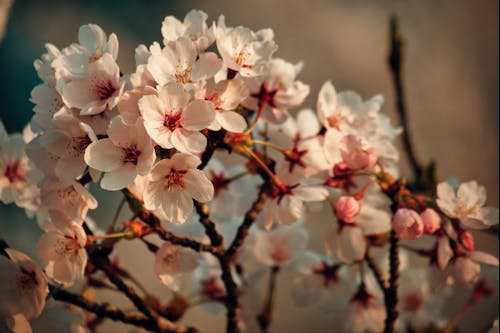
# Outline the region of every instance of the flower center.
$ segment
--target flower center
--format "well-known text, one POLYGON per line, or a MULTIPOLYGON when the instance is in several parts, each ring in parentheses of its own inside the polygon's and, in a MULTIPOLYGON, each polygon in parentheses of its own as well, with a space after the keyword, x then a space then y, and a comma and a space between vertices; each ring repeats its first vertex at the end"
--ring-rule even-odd
POLYGON ((4 176, 8 179, 10 183, 14 183, 19 182, 24 180, 24 173, 21 167, 19 161, 16 161, 16 162, 9 164, 6 165, 4 172, 4 176))
POLYGON ((87 136, 84 136, 80 137, 76 137, 71 140, 69 150, 73 152, 72 156, 74 157, 78 157, 83 154, 85 150, 90 144, 91 143, 91 139, 87 136))
POLYGON ((340 266, 336 265, 329 265, 325 262, 322 262, 320 267, 315 268, 313 269, 313 273, 320 275, 323 279, 323 283, 325 287, 327 287, 331 284, 338 282, 338 277, 337 272, 340 266))
POLYGON ((419 292, 414 292, 409 294, 404 297, 403 302, 403 307, 404 311, 416 313, 417 312, 422 308, 424 301, 423 297, 422 296, 419 292))
POLYGON ((460 216, 468 216, 474 213, 478 208, 477 206, 469 206, 467 202, 459 201, 458 201, 454 209, 455 215, 460 216))
POLYGON ((16 283, 19 288, 23 293, 27 294, 32 293, 35 288, 38 284, 38 282, 36 278, 36 275, 34 271, 30 271, 23 267, 20 268, 21 271, 16 280, 16 283))
POLYGON ((141 152, 138 150, 136 145, 134 143, 134 145, 124 148, 122 148, 123 155, 121 160, 125 163, 129 162, 135 164, 137 164, 138 158, 139 157, 141 152))
POLYGON ((212 300, 218 300, 222 299, 225 295, 225 290, 217 283, 217 279, 214 275, 210 277, 201 281, 202 289, 201 294, 206 298, 212 300))
POLYGON ((346 121, 346 118, 342 113, 338 112, 334 113, 334 114, 327 118, 328 123, 330 127, 335 129, 340 130, 341 125, 346 121))
POLYGON ((170 114, 165 115, 164 122, 164 126, 168 128, 171 131, 173 131, 181 126, 181 112, 173 112, 170 114))
POLYGON ((223 191, 227 189, 231 181, 231 179, 225 177, 224 172, 216 173, 215 171, 211 170, 210 171, 211 181, 214 187, 214 196, 216 196, 222 192, 223 191))
POLYGON ((168 189, 174 189, 183 188, 184 186, 183 176, 185 175, 187 171, 186 170, 182 170, 178 171, 174 169, 171 169, 171 172, 164 178, 166 178, 165 185, 168 189))
POLYGON ((78 240, 76 236, 70 237, 72 236, 64 236, 64 238, 60 238, 55 244, 55 252, 60 255, 65 256, 69 256, 78 251, 81 247, 78 240))
POLYGON ((98 97, 101 101, 109 99, 115 92, 116 88, 113 84, 113 83, 108 80, 104 80, 106 81, 101 81, 95 85, 95 91, 98 97))
POLYGON ((190 65, 188 68, 187 68, 182 71, 177 71, 175 74, 176 81, 180 83, 186 84, 191 82, 191 75, 192 69, 190 65))

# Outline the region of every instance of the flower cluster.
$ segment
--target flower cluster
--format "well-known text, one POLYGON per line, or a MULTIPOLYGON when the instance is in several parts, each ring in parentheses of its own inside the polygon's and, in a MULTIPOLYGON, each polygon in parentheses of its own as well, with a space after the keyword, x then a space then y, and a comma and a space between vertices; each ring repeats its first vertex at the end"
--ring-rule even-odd
MULTIPOLYGON (((164 40, 135 48, 136 71, 124 74, 117 63, 119 43, 116 34, 107 35, 97 24, 80 26, 77 42, 61 49, 47 43, 47 52, 33 64, 42 82, 31 91, 35 114, 23 135, 8 135, 0 125, 0 201, 24 208, 29 216, 35 216, 44 233, 37 244, 38 255, 45 265, 44 272, 28 257, 9 249, 6 257, 0 257, 1 287, 0 326, 24 325, 43 311, 48 281, 63 288, 84 282, 85 289, 112 283, 122 287, 110 274, 131 278, 128 272, 106 258, 117 240, 140 238, 155 255, 154 269, 159 280, 176 294, 168 304, 147 294, 154 311, 160 313, 167 308, 178 320, 189 306, 200 304, 231 304, 229 297, 241 297, 242 318, 250 332, 255 325, 266 328, 272 316, 271 300, 260 300, 250 289, 263 276, 261 267, 270 267, 272 278, 284 269, 294 274, 292 296, 298 306, 317 304, 321 309, 345 311, 345 332, 382 332, 387 314, 383 303, 388 288, 383 282, 389 272, 360 273, 352 267, 374 266, 385 259, 372 257, 371 248, 387 246, 389 234, 407 241, 427 236, 434 247, 418 252, 429 259, 427 264, 402 266, 402 279, 410 281, 401 292, 401 326, 410 322, 415 325, 440 324, 437 314, 429 310, 437 301, 431 290, 430 275, 439 275, 440 286, 457 282, 472 286, 480 280, 480 263, 499 266, 497 258, 476 249, 470 229, 484 229, 498 223, 498 209, 486 207, 485 189, 473 181, 461 184, 457 190, 443 181, 429 193, 415 193, 398 174, 398 152, 393 144, 403 129, 394 126, 381 111, 384 100, 380 94, 366 100, 353 91, 337 92, 330 80, 324 83, 318 94, 316 108, 289 112, 300 107, 310 92, 309 86, 296 79, 303 67, 274 56, 277 49, 272 29, 253 31, 245 27, 228 27, 223 16, 211 23, 204 12, 193 10, 181 21, 171 16, 165 18, 160 29, 164 40), (134 216, 118 230, 114 222, 103 235, 93 227, 88 213, 99 205, 88 189, 91 182, 98 183, 103 191, 122 191, 134 216), (306 214, 328 208, 332 212, 322 223, 326 228, 324 254, 309 249, 309 225, 306 214), (165 241, 159 245, 145 237, 156 232, 165 241), (423 277, 418 284, 414 280, 416 275, 423 277)), ((135 305, 139 302, 125 291, 135 305)))

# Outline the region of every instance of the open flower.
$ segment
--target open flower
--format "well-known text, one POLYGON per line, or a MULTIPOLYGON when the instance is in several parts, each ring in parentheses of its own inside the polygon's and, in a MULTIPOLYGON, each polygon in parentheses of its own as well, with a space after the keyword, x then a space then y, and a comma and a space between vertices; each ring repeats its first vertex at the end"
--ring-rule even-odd
POLYGON ((48 293, 48 283, 45 275, 39 266, 30 258, 24 253, 11 249, 6 249, 9 258, 0 255, 0 320, 5 316, 14 316, 18 314, 22 314, 28 319, 39 316, 45 305, 46 297, 48 293))
POLYGON ((77 279, 83 277, 85 266, 87 262, 87 254, 85 247, 87 237, 84 230, 80 224, 67 220, 67 216, 63 213, 57 214, 53 214, 52 224, 47 226, 46 233, 41 236, 37 245, 37 251, 38 255, 46 264, 45 270, 48 276, 66 285, 71 285, 77 279))
POLYGON ((186 37, 179 37, 178 39, 168 42, 165 47, 159 53, 155 52, 149 57, 147 68, 156 82, 160 85, 164 85, 171 82, 176 82, 182 84, 188 84, 196 81, 213 77, 217 73, 221 67, 221 61, 215 53, 211 52, 206 52, 198 55, 195 45, 192 40, 186 37))
POLYGON ((486 191, 484 187, 479 185, 475 180, 470 182, 462 183, 458 189, 456 194, 454 190, 448 183, 444 182, 440 183, 437 188, 437 195, 438 197, 436 201, 439 207, 447 216, 458 219, 466 226, 473 229, 485 229, 499 223, 499 209, 490 207, 483 207, 486 202, 486 191))
POLYGON ((156 156, 151 141, 144 128, 142 120, 138 119, 135 125, 129 125, 125 124, 121 116, 117 116, 111 122, 108 129, 108 138, 97 141, 89 145, 85 153, 85 161, 90 166, 106 173, 101 181, 101 188, 109 190, 118 190, 127 186, 132 183, 137 175, 146 175, 150 170, 154 162, 156 156))
POLYGON ((155 255, 155 272, 161 282, 174 291, 179 291, 179 283, 182 279, 182 275, 193 272, 198 266, 199 255, 193 249, 186 248, 167 242, 165 242, 155 255))
POLYGON ((201 52, 208 48, 215 40, 214 26, 208 28, 206 21, 208 16, 205 12, 198 10, 192 10, 187 13, 182 23, 173 16, 167 16, 162 23, 161 32, 163 36, 165 46, 171 41, 176 40, 180 37, 187 37, 194 43, 198 52, 201 52))
POLYGON ((80 79, 70 81, 62 84, 61 93, 64 102, 68 107, 80 109, 80 115, 94 115, 113 108, 117 105, 120 95, 122 94, 125 82, 120 80, 120 71, 118 66, 110 54, 105 53, 102 57, 89 65, 88 72, 86 76, 80 79))
POLYGON ((175 148, 182 152, 191 153, 199 153, 205 148, 207 141, 205 136, 199 131, 210 126, 215 117, 215 112, 213 104, 207 101, 201 100, 196 100, 189 102, 189 95, 179 83, 170 83, 160 89, 158 95, 149 95, 142 97, 139 101, 139 108, 144 119, 144 123, 146 130, 152 139, 162 147, 168 149, 175 148))
POLYGON ((172 223, 183 223, 191 216, 193 209, 193 199, 203 203, 209 201, 213 198, 214 192, 214 188, 212 183, 208 180, 203 171, 195 168, 202 162, 199 158, 189 154, 177 153, 170 159, 163 159, 155 165, 149 175, 144 191, 144 205, 146 209, 153 210, 160 209, 172 223))

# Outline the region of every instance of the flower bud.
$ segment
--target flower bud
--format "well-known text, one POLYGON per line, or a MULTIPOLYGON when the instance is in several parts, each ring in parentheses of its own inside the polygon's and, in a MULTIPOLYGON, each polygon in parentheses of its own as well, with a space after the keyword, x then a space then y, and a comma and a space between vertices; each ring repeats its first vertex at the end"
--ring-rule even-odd
POLYGON ((465 230, 464 230, 460 232, 459 236, 459 240, 462 245, 467 251, 471 251, 471 252, 475 250, 474 240, 473 236, 469 231, 465 230))
POLYGON ((396 213, 393 218, 392 222, 392 226, 396 233, 402 238, 412 240, 419 238, 423 234, 424 230, 424 224, 421 217, 416 211, 409 209, 404 208, 400 208, 396 213))
POLYGON ((349 223, 353 223, 355 218, 360 212, 361 206, 360 202, 351 196, 341 196, 336 203, 336 215, 338 219, 344 222, 349 223))
POLYGON ((441 217, 440 216, 435 210, 431 208, 426 208, 420 215, 420 216, 423 221, 424 225, 424 232, 427 234, 434 234, 434 232, 440 228, 441 221, 441 217))

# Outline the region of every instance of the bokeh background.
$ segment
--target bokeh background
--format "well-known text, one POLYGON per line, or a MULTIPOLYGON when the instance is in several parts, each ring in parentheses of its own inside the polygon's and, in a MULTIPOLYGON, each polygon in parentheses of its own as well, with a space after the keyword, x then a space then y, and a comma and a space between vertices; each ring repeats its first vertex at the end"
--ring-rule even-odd
MULTIPOLYGON (((334 0, 173 1, 100 1, 96 0, 26 1, 19 0, 12 5, 3 40, 0 44, 0 117, 9 132, 21 131, 32 115, 32 105, 29 101, 30 91, 39 82, 32 64, 44 51, 44 43, 50 42, 61 48, 77 40, 78 26, 87 23, 98 23, 107 33, 116 32, 120 43, 118 62, 124 73, 134 69, 134 50, 137 44, 163 40, 159 29, 165 15, 174 15, 181 20, 190 9, 197 8, 207 12, 211 21, 224 13, 228 25, 244 25, 256 30, 267 27, 273 28, 279 49, 276 55, 293 62, 304 61, 305 67, 299 78, 311 86, 311 94, 304 105, 314 107, 319 86, 330 78, 338 90, 353 89, 366 98, 379 93, 386 97, 384 111, 396 120, 390 76, 386 64, 388 48, 388 20, 391 13, 398 14, 408 45, 404 72, 411 127, 419 156, 425 163, 435 159, 441 177, 453 175, 464 181, 475 179, 487 187, 489 205, 498 206, 499 145, 498 0, 413 0, 409 1, 381 0, 334 0)), ((276 320, 272 327, 273 332, 335 332, 336 316, 313 309, 296 309, 291 302, 284 274, 279 288, 276 320)), ((29 221, 19 209, 0 205, 0 235, 8 239, 12 246, 34 255, 34 245, 40 233, 33 221, 29 221)), ((152 276, 152 258, 144 258, 141 246, 131 242, 117 249, 132 263, 133 271, 144 272, 139 278, 159 294, 166 291, 152 276)), ((461 326, 463 332, 482 332, 498 314, 498 292, 494 297, 469 313, 461 326)), ((101 192, 96 194, 102 206, 92 214, 104 227, 111 218, 120 197, 101 192)), ((221 315, 208 314, 200 309, 188 312, 187 321, 195 320, 207 331, 220 331, 222 327, 221 315)), ((478 248, 498 254, 498 237, 493 234, 480 234, 476 242, 478 248)), ((321 249, 323 227, 320 216, 314 216, 312 247, 321 249)), ((449 313, 455 312, 465 299, 465 294, 449 304, 449 313)), ((124 327, 106 324, 102 332, 120 332, 124 327)), ((493 269, 487 272, 498 289, 498 269, 493 269)), ((409 173, 404 157, 401 163, 403 175, 409 173)), ((11 0, 0 0, 0 9, 11 0)), ((0 32, 3 25, 0 14, 0 32)))

